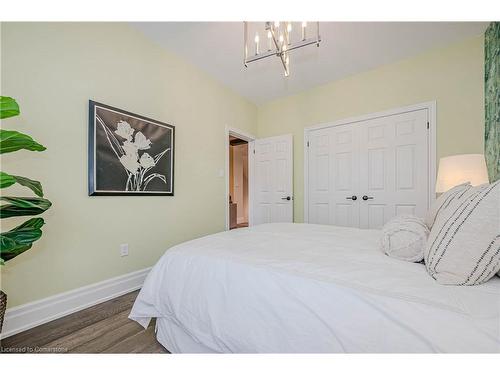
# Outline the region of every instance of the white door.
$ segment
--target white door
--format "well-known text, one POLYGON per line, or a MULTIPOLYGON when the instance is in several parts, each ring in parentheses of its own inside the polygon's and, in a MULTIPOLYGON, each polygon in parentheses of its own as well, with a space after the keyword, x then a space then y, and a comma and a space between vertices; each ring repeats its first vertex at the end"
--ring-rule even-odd
POLYGON ((376 229, 382 227, 390 218, 402 214, 411 214, 420 217, 424 217, 428 207, 428 181, 429 177, 428 166, 427 135, 427 110, 419 110, 367 121, 357 124, 360 131, 360 162, 359 166, 360 176, 359 194, 360 198, 360 228, 376 229))
POLYGON ((313 223, 378 229, 392 217, 399 214, 408 213, 423 217, 428 207, 428 180, 429 176, 427 110, 423 109, 404 113, 315 130, 309 133, 308 164, 308 208, 309 222, 313 223))
POLYGON ((292 135, 286 135, 254 140, 254 167, 253 190, 253 220, 252 224, 257 224, 275 222, 293 222, 293 152, 292 135))
POLYGON ((309 194, 310 198, 309 207, 309 223, 359 227, 359 202, 354 196, 359 184, 359 173, 358 128, 348 125, 339 126, 326 128, 312 132, 309 138, 309 194))

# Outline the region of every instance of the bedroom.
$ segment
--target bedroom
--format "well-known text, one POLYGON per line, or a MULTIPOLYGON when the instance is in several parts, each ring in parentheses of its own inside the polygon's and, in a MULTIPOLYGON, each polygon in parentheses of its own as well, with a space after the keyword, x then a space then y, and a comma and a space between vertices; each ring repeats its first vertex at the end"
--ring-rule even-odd
MULTIPOLYGON (((500 344, 500 269, 498 169, 499 159, 499 29, 497 5, 480 17, 444 16, 441 22, 402 22, 376 22, 377 18, 321 19, 320 14, 280 16, 281 22, 249 21, 266 19, 267 14, 226 17, 182 16, 175 22, 122 15, 114 22, 12 22, 26 19, 22 14, 1 20, 1 40, 2 131, 17 131, 35 140, 2 141, 2 245, 1 288, 7 299, 1 342, 2 352, 112 353, 151 352, 190 353, 220 352, 225 353, 499 353, 500 344), (229 141, 231 135, 246 142, 248 204, 231 232, 231 179, 229 141), (28 227, 13 229, 33 218, 28 227), (23 231, 18 237, 8 231, 23 231)), ((61 13, 60 21, 78 19, 61 13)))

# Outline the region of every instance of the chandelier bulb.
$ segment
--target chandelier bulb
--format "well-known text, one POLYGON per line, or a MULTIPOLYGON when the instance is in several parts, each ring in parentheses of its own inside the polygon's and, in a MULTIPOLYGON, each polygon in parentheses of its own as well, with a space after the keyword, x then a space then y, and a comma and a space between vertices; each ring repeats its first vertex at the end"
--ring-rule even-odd
POLYGON ((255 54, 258 55, 259 53, 259 42, 260 40, 259 35, 260 34, 256 33, 255 37, 254 41, 255 39, 255 54))

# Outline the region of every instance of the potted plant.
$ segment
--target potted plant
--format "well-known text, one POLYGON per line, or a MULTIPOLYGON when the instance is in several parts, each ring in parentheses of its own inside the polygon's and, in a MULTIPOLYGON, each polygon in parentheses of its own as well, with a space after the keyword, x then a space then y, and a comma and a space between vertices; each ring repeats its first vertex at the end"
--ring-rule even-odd
MULTIPOLYGON (((0 219, 22 216, 35 216, 41 214, 51 206, 51 202, 43 197, 43 191, 40 182, 31 179, 0 171, 0 188, 4 189, 16 183, 30 189, 37 197, 18 197, 1 194, 0 219)), ((33 243, 41 237, 42 233, 41 228, 44 224, 43 218, 38 217, 29 219, 20 225, 8 231, 0 233, 0 266, 31 248, 33 243)), ((0 129, 0 154, 9 153, 23 149, 31 151, 43 151, 47 149, 27 135, 16 131, 0 129)), ((13 98, 0 96, 0 120, 19 115, 19 106, 13 98)), ((0 333, 2 329, 7 300, 6 294, 0 290, 0 333)))

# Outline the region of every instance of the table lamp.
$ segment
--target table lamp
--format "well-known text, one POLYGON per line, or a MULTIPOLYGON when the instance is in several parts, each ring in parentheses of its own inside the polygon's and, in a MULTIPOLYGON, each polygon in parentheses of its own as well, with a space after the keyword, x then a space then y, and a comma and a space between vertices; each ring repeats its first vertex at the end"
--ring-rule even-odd
POLYGON ((485 159, 483 154, 460 154, 441 158, 440 160, 436 184, 436 193, 442 193, 462 183, 469 182, 474 186, 480 185, 489 182, 485 159))

